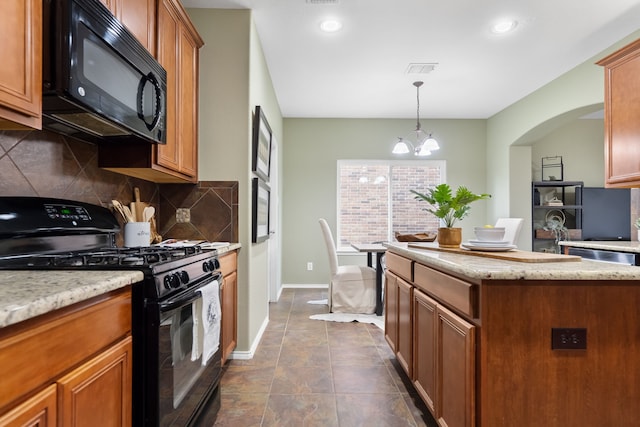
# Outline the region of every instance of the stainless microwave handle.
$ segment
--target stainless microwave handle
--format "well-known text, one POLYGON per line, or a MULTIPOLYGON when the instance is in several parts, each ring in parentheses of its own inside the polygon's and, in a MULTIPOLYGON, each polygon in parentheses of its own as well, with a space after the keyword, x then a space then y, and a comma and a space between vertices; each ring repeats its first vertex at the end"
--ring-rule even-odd
POLYGON ((137 115, 145 124, 148 130, 151 131, 157 126, 161 116, 161 100, 162 95, 160 86, 154 74, 150 72, 146 75, 143 75, 138 85, 138 90, 137 115), (155 106, 156 106, 153 120, 149 124, 145 119, 143 108, 144 87, 146 86, 146 82, 150 82, 153 86, 155 91, 155 106))
POLYGON ((219 276, 215 276, 210 279, 205 281, 199 286, 190 289, 181 294, 177 295, 176 297, 159 303, 159 307, 161 312, 166 312, 171 311, 175 309, 192 303, 201 297, 199 289, 215 280, 219 280, 221 278, 219 276))

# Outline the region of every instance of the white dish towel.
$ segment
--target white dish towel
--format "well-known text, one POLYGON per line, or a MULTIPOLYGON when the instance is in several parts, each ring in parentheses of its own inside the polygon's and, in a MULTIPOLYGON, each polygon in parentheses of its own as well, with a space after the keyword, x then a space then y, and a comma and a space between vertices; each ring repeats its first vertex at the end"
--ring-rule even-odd
POLYGON ((198 290, 203 296, 192 304, 193 316, 193 340, 191 356, 191 360, 195 362, 202 354, 202 365, 204 366, 218 349, 220 341, 220 326, 221 312, 219 296, 219 285, 218 281, 213 281, 198 290))

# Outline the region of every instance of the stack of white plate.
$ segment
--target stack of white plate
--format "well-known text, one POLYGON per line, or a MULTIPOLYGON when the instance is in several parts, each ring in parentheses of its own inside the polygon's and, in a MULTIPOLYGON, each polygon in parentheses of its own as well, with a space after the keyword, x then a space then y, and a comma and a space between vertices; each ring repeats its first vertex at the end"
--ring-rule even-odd
POLYGON ((498 252, 509 251, 517 248, 516 246, 511 244, 507 241, 497 241, 475 240, 469 240, 468 242, 464 242, 461 246, 466 249, 478 251, 485 251, 498 252))

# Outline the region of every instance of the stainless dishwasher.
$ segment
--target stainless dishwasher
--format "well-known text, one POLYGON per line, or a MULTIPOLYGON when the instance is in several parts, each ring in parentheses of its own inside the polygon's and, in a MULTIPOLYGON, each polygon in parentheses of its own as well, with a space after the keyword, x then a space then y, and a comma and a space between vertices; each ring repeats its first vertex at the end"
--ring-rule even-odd
POLYGON ((568 255, 576 255, 586 259, 603 262, 622 264, 640 266, 640 254, 631 252, 625 252, 596 249, 584 248, 568 247, 568 255))

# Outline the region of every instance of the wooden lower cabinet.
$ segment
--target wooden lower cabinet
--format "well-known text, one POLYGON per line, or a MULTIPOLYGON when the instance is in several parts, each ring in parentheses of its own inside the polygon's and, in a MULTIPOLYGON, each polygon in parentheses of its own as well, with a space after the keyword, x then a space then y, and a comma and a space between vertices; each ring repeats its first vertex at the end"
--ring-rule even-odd
POLYGON ((63 426, 83 426, 98 425, 102 427, 130 427, 132 418, 131 414, 132 358, 132 340, 130 336, 106 351, 77 368, 57 381, 58 386, 60 418, 63 426))
POLYGON ((413 372, 413 327, 412 322, 413 306, 413 286, 399 277, 398 280, 398 339, 396 356, 400 364, 411 379, 413 372))
POLYGON ((436 347, 437 319, 436 310, 437 302, 419 290, 415 289, 414 292, 413 327, 416 332, 414 339, 414 357, 413 383, 416 390, 431 412, 435 414, 436 382, 436 364, 437 358, 436 347))
POLYGON ((0 417, 0 426, 7 427, 48 427, 56 425, 56 411, 57 407, 56 398, 56 385, 52 384, 39 393, 18 405, 4 415, 0 417))
POLYGON ((476 326, 446 307, 447 302, 433 296, 441 294, 451 298, 455 306, 462 307, 470 312, 475 312, 474 304, 469 305, 466 296, 475 295, 466 288, 471 285, 436 271, 428 272, 424 266, 417 264, 411 266, 410 272, 406 272, 407 264, 397 259, 395 264, 405 270, 401 275, 414 277, 415 283, 402 279, 394 271, 386 270, 385 336, 395 354, 398 361, 413 383, 416 390, 441 427, 476 427, 476 326))
POLYGON ((456 427, 475 427, 475 354, 476 350, 474 332, 475 327, 441 305, 436 305, 437 323, 436 331, 437 343, 436 381, 437 385, 435 412, 436 419, 441 426, 456 427))
POLYGON ((397 276, 388 270, 385 273, 385 338, 394 354, 397 352, 398 330, 398 276, 397 276))
POLYGON ((0 426, 36 426, 40 427, 65 426, 131 427, 132 373, 131 297, 130 287, 108 293, 38 317, 0 329, 0 426))
POLYGON ((221 310, 222 314, 221 323, 221 336, 222 364, 224 365, 235 348, 237 344, 237 252, 233 251, 224 255, 219 258, 223 275, 223 282, 221 288, 221 310))

